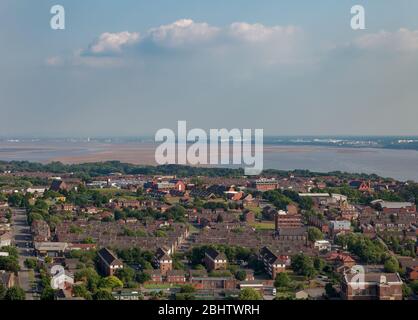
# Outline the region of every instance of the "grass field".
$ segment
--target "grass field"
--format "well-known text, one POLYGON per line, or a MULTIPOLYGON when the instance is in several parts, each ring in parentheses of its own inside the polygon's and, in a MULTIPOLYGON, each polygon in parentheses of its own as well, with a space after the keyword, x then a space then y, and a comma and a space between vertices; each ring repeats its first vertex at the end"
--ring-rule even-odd
POLYGON ((177 285, 167 284, 144 284, 144 288, 147 289, 163 289, 176 288, 181 287, 177 285))
POLYGON ((257 222, 249 224, 257 230, 274 230, 275 228, 275 224, 272 222, 257 222))

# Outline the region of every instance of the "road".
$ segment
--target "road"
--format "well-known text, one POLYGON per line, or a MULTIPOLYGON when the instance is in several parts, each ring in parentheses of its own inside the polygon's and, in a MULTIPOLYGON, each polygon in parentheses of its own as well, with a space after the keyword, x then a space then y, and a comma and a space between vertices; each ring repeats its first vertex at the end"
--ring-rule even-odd
POLYGON ((19 262, 20 270, 18 274, 19 284, 21 288, 25 290, 26 294, 26 300, 34 300, 34 292, 35 294, 34 285, 34 271, 26 268, 24 264, 25 259, 34 255, 32 237, 30 231, 30 226, 28 225, 26 213, 24 209, 13 209, 12 228, 14 243, 18 251, 19 257, 19 262))

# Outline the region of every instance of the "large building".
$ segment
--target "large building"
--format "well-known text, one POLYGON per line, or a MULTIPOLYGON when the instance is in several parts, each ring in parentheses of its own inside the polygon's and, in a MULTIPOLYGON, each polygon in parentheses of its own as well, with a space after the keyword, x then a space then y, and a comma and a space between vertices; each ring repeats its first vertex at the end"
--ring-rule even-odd
POLYGON ((376 200, 371 202, 371 204, 372 204, 379 208, 383 213, 390 214, 415 213, 416 211, 416 206, 414 203, 408 202, 392 202, 380 200, 376 200))
POLYGON ((262 262, 263 262, 266 273, 270 275, 272 279, 275 279, 278 273, 285 272, 286 266, 290 265, 290 260, 289 256, 283 255, 277 255, 267 247, 263 247, 260 251, 260 255, 259 257, 262 262))
POLYGON ((365 273, 362 280, 360 275, 353 273, 349 273, 344 276, 341 288, 342 297, 347 300, 402 300, 403 296, 402 291, 402 281, 398 273, 365 273))
POLYGON ((301 215, 297 214, 291 214, 281 210, 277 212, 276 212, 274 217, 275 221, 275 230, 278 231, 281 229, 290 228, 300 228, 302 225, 301 219, 301 215))
POLYGON ((223 270, 227 268, 227 259, 225 254, 214 249, 210 248, 205 252, 205 254, 204 261, 206 266, 209 271, 216 270, 223 270))
POLYGON ((170 251, 166 249, 162 248, 158 248, 154 257, 153 262, 155 268, 159 269, 162 275, 164 276, 170 271, 173 269, 173 260, 170 256, 170 251))
POLYGON ((269 179, 264 178, 253 181, 251 184, 251 187, 254 188, 259 191, 265 191, 276 190, 278 187, 278 183, 276 179, 275 178, 269 179))
POLYGON ((99 262, 99 266, 104 275, 110 276, 114 275, 115 272, 119 269, 123 269, 123 264, 116 256, 113 252, 106 248, 103 248, 98 251, 99 262))

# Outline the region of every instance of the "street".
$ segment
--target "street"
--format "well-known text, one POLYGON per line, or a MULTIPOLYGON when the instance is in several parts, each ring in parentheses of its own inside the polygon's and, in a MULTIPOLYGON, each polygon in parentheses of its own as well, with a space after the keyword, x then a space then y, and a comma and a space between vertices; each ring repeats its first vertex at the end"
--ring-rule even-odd
POLYGON ((34 271, 26 268, 24 264, 25 259, 33 256, 33 246, 32 237, 30 232, 30 228, 27 222, 27 217, 26 213, 24 209, 13 209, 12 228, 14 243, 18 251, 19 257, 19 262, 20 270, 18 274, 19 284, 22 289, 26 292, 26 300, 34 300, 35 287, 34 282, 34 271))

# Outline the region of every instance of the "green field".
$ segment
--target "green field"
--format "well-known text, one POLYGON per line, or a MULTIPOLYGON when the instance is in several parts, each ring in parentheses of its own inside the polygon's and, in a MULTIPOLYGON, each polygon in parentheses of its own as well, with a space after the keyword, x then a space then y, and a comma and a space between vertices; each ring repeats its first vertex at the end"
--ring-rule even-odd
POLYGON ((256 223, 252 223, 249 225, 253 227, 257 230, 274 230, 275 228, 275 224, 272 222, 254 222, 256 223))

